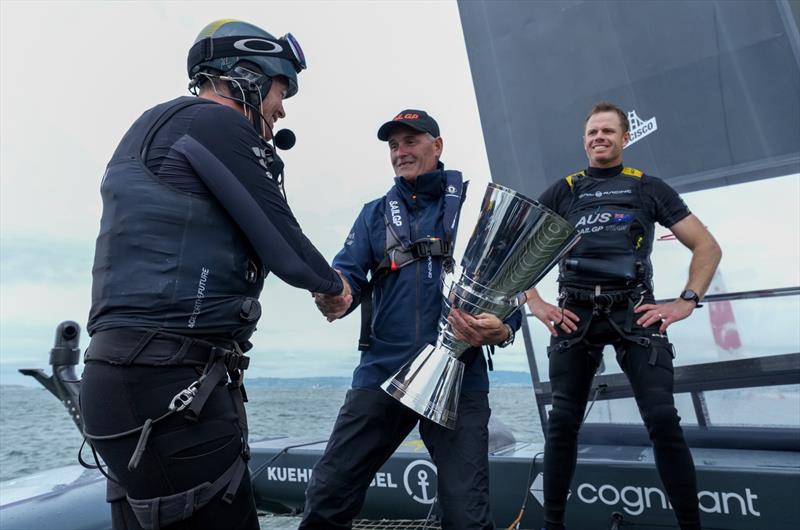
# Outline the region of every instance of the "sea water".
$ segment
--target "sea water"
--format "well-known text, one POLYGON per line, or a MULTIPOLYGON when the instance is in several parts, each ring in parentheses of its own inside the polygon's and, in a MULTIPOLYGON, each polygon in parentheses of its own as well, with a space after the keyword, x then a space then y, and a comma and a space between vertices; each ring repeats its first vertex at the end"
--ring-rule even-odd
MULTIPOLYGON (((76 464, 78 451, 82 438, 63 406, 46 389, 20 386, 0 386, 0 482, 59 467, 76 464)), ((284 435, 322 440, 327 439, 347 390, 347 385, 322 385, 300 380, 288 384, 251 386, 248 390, 249 401, 247 408, 251 440, 284 435)), ((495 385, 489 395, 493 418, 499 420, 513 432, 518 441, 542 442, 542 435, 532 388, 524 385, 495 385)), ((281 530, 297 528, 298 517, 282 517, 262 516, 262 528, 281 530)), ((409 438, 420 437, 415 429, 409 438)), ((85 457, 91 459, 91 453, 86 450, 85 457)))

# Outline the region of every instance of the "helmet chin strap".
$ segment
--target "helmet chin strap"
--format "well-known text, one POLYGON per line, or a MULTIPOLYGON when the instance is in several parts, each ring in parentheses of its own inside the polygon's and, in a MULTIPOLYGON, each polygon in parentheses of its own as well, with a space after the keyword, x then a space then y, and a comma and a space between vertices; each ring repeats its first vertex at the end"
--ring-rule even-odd
POLYGON ((249 119, 258 134, 267 142, 266 133, 269 126, 261 111, 261 103, 269 92, 273 80, 265 75, 266 81, 263 86, 263 97, 261 87, 256 83, 246 78, 211 74, 207 72, 199 72, 192 80, 189 85, 189 91, 198 96, 199 77, 203 76, 210 81, 215 94, 220 97, 230 100, 242 105, 245 117, 249 119), (214 82, 215 78, 227 82, 231 94, 241 93, 241 98, 221 93, 214 82), (242 85, 247 84, 247 89, 242 85))
MULTIPOLYGON (((249 119, 259 135, 265 140, 267 140, 266 136, 267 129, 269 129, 268 123, 261 112, 261 103, 263 99, 261 95, 261 91, 258 89, 244 92, 246 101, 246 108, 249 107, 249 119)), ((268 93, 271 86, 271 78, 266 85, 266 91, 265 98, 268 93)))

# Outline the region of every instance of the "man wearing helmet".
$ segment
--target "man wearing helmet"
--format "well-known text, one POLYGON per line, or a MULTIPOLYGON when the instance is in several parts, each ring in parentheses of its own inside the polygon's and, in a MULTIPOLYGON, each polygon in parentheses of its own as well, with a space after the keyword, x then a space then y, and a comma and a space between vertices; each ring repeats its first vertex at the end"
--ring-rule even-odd
POLYGON ((283 163, 271 143, 275 122, 285 116, 283 100, 297 93, 297 74, 306 66, 301 49, 291 34, 279 39, 251 24, 223 19, 204 27, 188 55, 189 88, 199 97, 180 97, 147 110, 125 134, 107 167, 101 187, 103 210, 93 269, 92 305, 87 328, 93 339, 86 352, 80 400, 87 439, 108 465, 113 528, 255 529, 259 527, 246 463, 249 458, 242 375, 250 360, 244 354, 261 313, 258 298, 269 270, 291 285, 314 292, 350 297, 349 288, 303 234, 284 198, 282 184, 283 163))

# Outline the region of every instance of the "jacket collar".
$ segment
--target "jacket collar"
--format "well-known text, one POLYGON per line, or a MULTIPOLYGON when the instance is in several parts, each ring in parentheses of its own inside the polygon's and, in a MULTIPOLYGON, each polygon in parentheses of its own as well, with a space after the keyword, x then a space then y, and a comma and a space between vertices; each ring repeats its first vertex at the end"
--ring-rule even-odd
POLYGON ((443 163, 437 162, 437 168, 433 171, 419 175, 414 184, 410 183, 400 176, 395 177, 395 184, 404 200, 409 204, 417 204, 436 201, 442 196, 444 188, 445 180, 444 167, 443 163))
POLYGON ((613 177, 619 175, 622 171, 624 165, 620 165, 608 168, 588 167, 586 171, 586 174, 591 177, 600 178, 608 178, 613 177))

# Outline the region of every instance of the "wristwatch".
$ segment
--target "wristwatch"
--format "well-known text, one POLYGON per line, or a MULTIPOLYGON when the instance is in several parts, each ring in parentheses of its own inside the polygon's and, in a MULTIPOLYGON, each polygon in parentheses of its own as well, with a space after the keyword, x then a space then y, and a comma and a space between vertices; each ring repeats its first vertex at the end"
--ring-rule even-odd
POLYGON ((695 307, 698 308, 703 307, 700 303, 700 298, 698 294, 694 291, 690 289, 685 289, 680 295, 680 299, 688 301, 695 301, 695 307))
POLYGON ((512 327, 508 324, 504 324, 508 331, 509 331, 509 335, 507 339, 496 345, 500 348, 504 348, 512 344, 513 344, 515 337, 515 333, 512 327))

